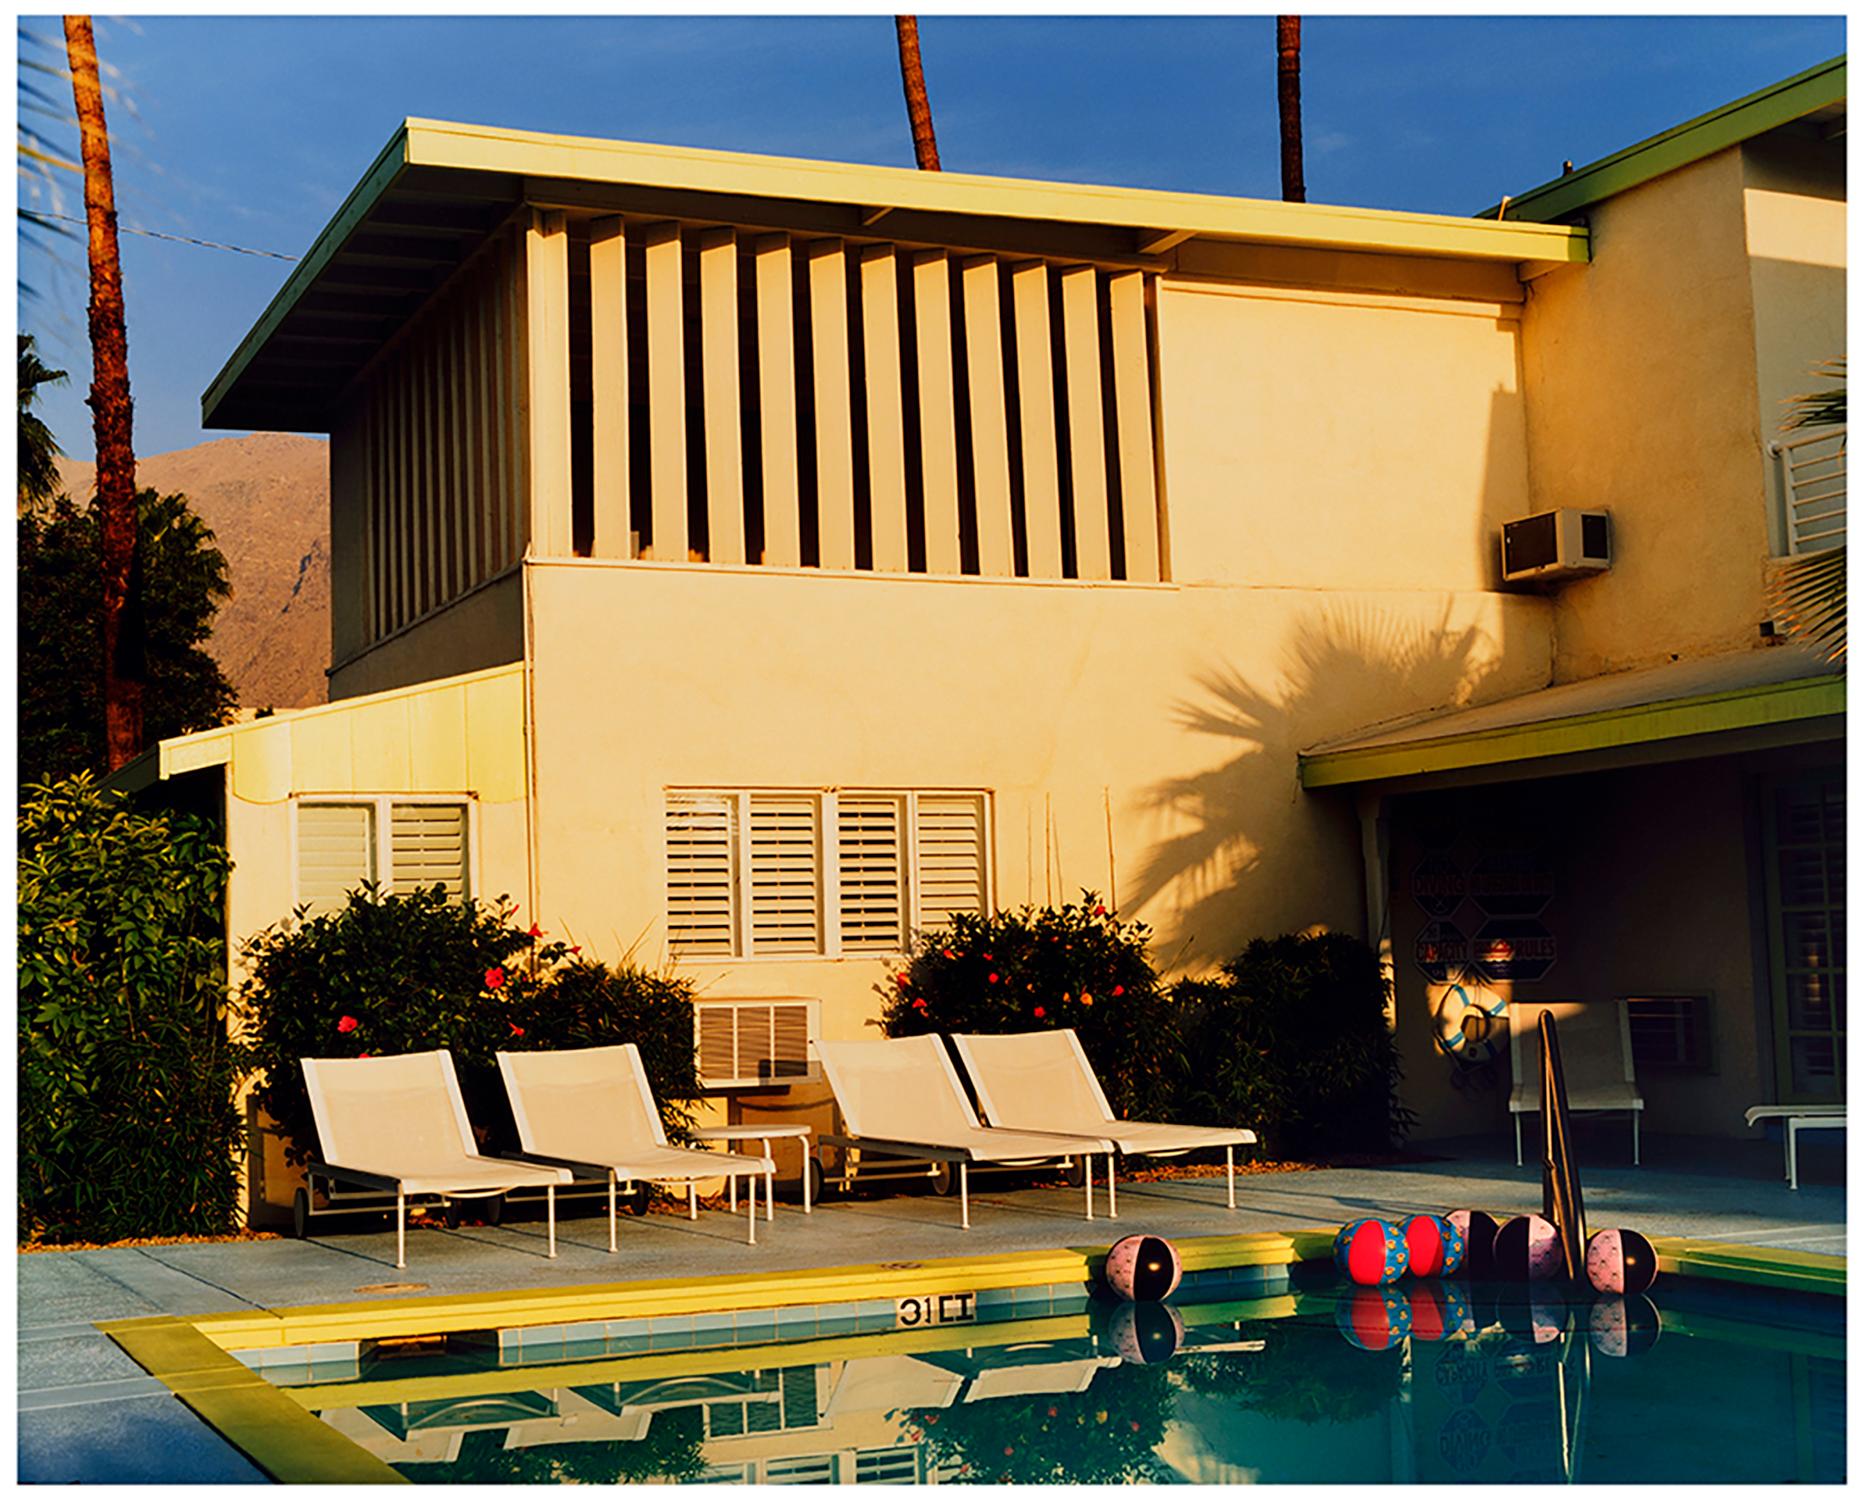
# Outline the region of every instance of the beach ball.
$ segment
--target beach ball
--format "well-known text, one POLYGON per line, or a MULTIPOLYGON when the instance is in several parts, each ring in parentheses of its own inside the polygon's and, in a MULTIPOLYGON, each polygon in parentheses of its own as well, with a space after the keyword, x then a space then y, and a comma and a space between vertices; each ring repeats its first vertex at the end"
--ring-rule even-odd
POLYGON ((1422 1341, 1433 1342, 1473 1336, 1476 1330, 1474 1311, 1467 1293, 1456 1282, 1440 1281, 1409 1282, 1405 1288, 1410 1317, 1410 1336, 1422 1341))
POLYGON ((1114 1307, 1108 1315, 1105 1327, 1106 1337, 1126 1364, 1162 1364, 1168 1362, 1181 1345, 1185 1330, 1181 1317, 1175 1308, 1159 1302, 1127 1302, 1114 1307))
POLYGON ((1648 1239, 1636 1231, 1620 1229, 1604 1229, 1592 1234, 1585 1247, 1585 1274, 1592 1287, 1602 1293, 1622 1295, 1643 1293, 1652 1285, 1657 1275, 1657 1256, 1648 1239))
POLYGON ((1588 1332, 1593 1349, 1606 1356, 1616 1358, 1634 1357, 1645 1352, 1657 1342, 1661 1331, 1661 1319, 1655 1306, 1643 1295, 1628 1296, 1606 1295, 1598 1298, 1590 1309, 1588 1332))
POLYGON ((1407 1246, 1409 1274, 1415 1277, 1431 1278, 1454 1273, 1463 1262, 1465 1243, 1462 1233, 1445 1219, 1431 1214, 1417 1214, 1404 1219, 1399 1227, 1407 1246))
POLYGON ((1121 1298, 1133 1302, 1161 1301, 1177 1288, 1182 1276, 1181 1261, 1174 1247, 1165 1239, 1152 1235, 1132 1235, 1117 1241, 1108 1252, 1103 1273, 1107 1287, 1121 1298))
POLYGON ((1564 1260, 1558 1232, 1548 1220, 1537 1214, 1526 1214, 1510 1219, 1497 1231, 1494 1241, 1494 1274, 1506 1279, 1536 1281, 1551 1279, 1562 1271, 1564 1260))
POLYGON ((1363 1286, 1384 1286, 1397 1281, 1407 1270, 1408 1254, 1404 1237, 1393 1224, 1374 1218, 1364 1218, 1350 1222, 1339 1231, 1334 1244, 1334 1260, 1337 1268, 1353 1282, 1363 1286))
POLYGON ((1411 1306, 1403 1293, 1389 1286, 1357 1286, 1336 1299, 1335 1313, 1336 1323, 1343 1337, 1358 1348, 1373 1351, 1389 1349, 1412 1332, 1411 1306))
POLYGON ((1444 1216, 1446 1222, 1461 1235, 1464 1245, 1461 1269, 1474 1278, 1485 1278, 1492 1274, 1493 1242, 1499 1226, 1493 1217, 1479 1210, 1457 1209, 1444 1216))

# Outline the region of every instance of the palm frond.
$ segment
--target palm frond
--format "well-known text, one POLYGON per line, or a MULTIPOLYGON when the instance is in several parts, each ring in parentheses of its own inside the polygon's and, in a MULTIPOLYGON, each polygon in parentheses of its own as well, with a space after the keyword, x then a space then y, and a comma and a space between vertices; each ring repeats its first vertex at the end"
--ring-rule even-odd
POLYGON ((1810 427, 1846 425, 1846 361, 1843 357, 1823 362, 1814 368, 1814 374, 1820 378, 1838 382, 1836 388, 1791 396, 1784 401, 1788 411, 1780 426, 1787 431, 1810 427))
POLYGON ((1771 591, 1771 601, 1777 615, 1789 632, 1825 650, 1828 661, 1839 661, 1846 657, 1846 545, 1840 545, 1793 559, 1782 568, 1771 591))

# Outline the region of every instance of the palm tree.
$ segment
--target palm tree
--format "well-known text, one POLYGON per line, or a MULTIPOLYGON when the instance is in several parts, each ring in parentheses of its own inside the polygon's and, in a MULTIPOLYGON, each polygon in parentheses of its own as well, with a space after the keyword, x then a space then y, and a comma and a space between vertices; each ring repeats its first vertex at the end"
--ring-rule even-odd
POLYGON ((1280 125, 1282 196, 1285 201, 1306 202, 1300 108, 1300 78, 1301 20, 1299 16, 1277 16, 1278 97, 1280 125))
POLYGON ((941 170, 920 53, 916 15, 896 15, 895 20, 902 79, 918 169, 930 171, 941 170))
MULTIPOLYGON (((1791 559, 1782 569, 1773 587, 1773 603, 1789 633, 1827 649, 1827 660, 1838 661, 1846 656, 1846 544, 1841 544, 1791 559)), ((1838 382, 1834 388, 1795 396, 1788 400, 1789 414, 1782 424, 1783 431, 1823 427, 1843 427, 1846 423, 1846 361, 1841 358, 1824 363, 1815 370, 1820 377, 1838 382)))
POLYGON ((38 357, 34 335, 18 334, 18 451, 19 503, 22 509, 44 506, 58 491, 58 479, 54 459, 63 452, 48 426, 35 412, 40 386, 64 382, 67 372, 50 368, 38 357))
POLYGON ((64 17, 66 47, 80 136, 88 236, 90 298, 88 311, 93 379, 87 403, 92 407, 103 589, 103 694, 107 766, 114 772, 142 749, 141 635, 137 627, 135 561, 138 528, 124 304, 109 142, 95 41, 89 16, 64 17))

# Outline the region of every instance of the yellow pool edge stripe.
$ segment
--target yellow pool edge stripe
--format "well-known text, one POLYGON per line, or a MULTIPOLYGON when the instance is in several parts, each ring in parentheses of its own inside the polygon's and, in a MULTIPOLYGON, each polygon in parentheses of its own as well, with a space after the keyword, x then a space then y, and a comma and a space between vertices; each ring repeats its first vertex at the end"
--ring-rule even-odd
POLYGON ((187 1320, 163 1317, 101 1322, 95 1325, 269 1478, 285 1483, 406 1484, 406 1478, 306 1411, 281 1390, 227 1354, 187 1320))

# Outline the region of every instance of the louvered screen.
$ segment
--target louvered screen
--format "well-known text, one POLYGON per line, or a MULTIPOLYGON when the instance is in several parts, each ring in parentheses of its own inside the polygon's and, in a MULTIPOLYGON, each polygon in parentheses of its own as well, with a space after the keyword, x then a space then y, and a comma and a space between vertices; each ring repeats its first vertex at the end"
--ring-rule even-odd
POLYGON ((753 795, 750 801, 750 925, 754 953, 811 953, 821 951, 820 850, 817 799, 810 795, 753 795))
POLYGON ((983 800, 977 795, 920 795, 917 799, 917 868, 920 924, 927 929, 943 926, 957 912, 981 913, 985 905, 985 853, 983 800))
POLYGON ((736 950, 737 922, 735 884, 736 802, 725 796, 669 796, 666 808, 668 933, 670 946, 678 956, 732 955, 736 950))
POLYGON ((342 908, 349 893, 374 874, 374 808, 367 804, 333 804, 301 803, 297 808, 298 901, 314 916, 342 908))
POLYGON ((468 892, 466 807, 458 804, 398 803, 391 807, 391 888, 400 895, 439 884, 450 899, 462 899, 468 892))
POLYGON ((842 949, 849 951, 892 951, 904 947, 905 908, 902 799, 891 796, 844 796, 839 799, 837 835, 842 949))
POLYGON ((806 1000, 698 1002, 694 1008, 700 1082, 707 1088, 743 1087, 812 1075, 807 1046, 814 1033, 812 1007, 806 1000))

